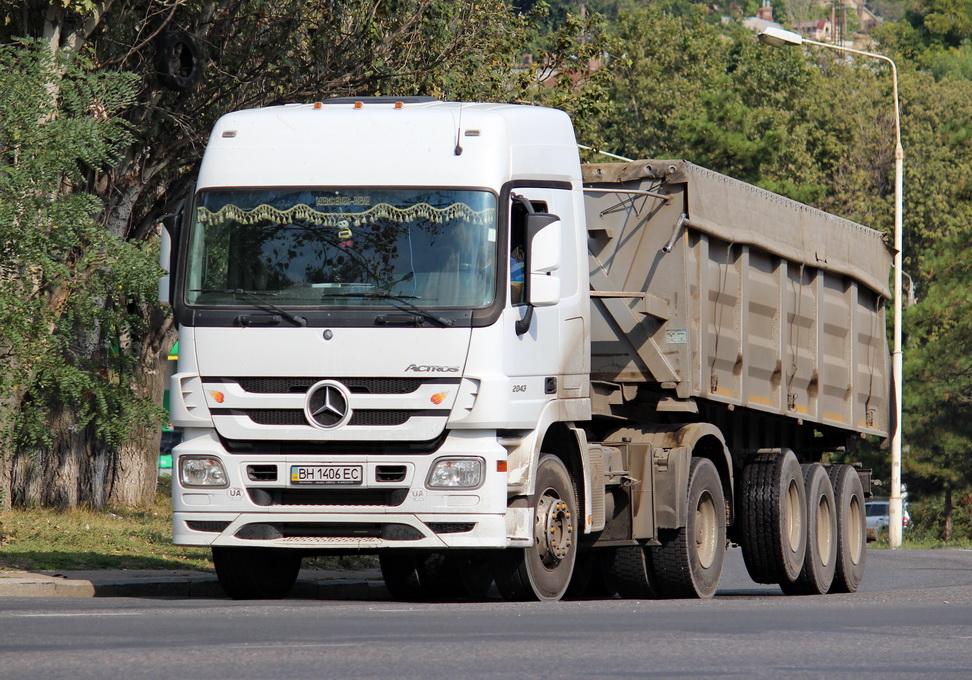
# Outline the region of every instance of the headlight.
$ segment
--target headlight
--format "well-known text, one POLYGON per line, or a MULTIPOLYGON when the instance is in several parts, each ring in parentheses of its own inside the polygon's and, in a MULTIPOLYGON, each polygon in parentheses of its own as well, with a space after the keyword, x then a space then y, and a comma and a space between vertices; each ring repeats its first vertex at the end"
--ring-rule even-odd
POLYGON ((435 462, 426 481, 426 486, 430 488, 451 488, 474 489, 482 485, 484 462, 481 458, 463 458, 461 459, 441 459, 435 462))
POLYGON ((228 483, 224 467, 219 459, 211 457, 197 456, 181 456, 179 460, 179 479, 182 486, 187 487, 227 487, 228 483))

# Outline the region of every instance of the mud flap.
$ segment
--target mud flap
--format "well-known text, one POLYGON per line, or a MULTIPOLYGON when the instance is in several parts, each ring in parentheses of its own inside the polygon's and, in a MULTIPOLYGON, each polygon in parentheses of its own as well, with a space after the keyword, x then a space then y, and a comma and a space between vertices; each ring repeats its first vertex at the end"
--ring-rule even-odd
POLYGON ((668 529, 677 529, 686 525, 686 508, 688 479, 691 460, 691 450, 686 447, 674 447, 672 448, 654 448, 652 458, 653 486, 655 498, 655 519, 657 528, 668 529))

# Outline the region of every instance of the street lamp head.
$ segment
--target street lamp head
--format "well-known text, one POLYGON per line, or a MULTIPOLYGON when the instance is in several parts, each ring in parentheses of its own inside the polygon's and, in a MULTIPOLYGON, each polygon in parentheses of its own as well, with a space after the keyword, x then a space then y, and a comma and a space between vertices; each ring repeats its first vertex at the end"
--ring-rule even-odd
POLYGON ((794 32, 789 31, 776 27, 770 26, 763 29, 757 36, 762 42, 774 47, 779 47, 787 45, 801 45, 804 41, 802 36, 794 32))

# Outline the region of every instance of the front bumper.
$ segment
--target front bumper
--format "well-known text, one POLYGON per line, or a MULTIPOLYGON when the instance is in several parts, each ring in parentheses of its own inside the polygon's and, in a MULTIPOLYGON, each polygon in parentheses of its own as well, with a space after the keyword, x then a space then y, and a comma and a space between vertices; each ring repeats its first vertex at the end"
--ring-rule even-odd
POLYGON ((451 432, 439 450, 429 455, 372 454, 336 456, 228 454, 213 433, 201 430, 198 436, 188 438, 173 451, 175 471, 183 455, 218 457, 223 463, 229 485, 224 488, 183 488, 176 472, 173 476, 173 543, 180 545, 274 547, 329 551, 366 551, 390 548, 442 549, 449 548, 502 548, 508 546, 506 449, 498 444, 494 432, 451 432), (476 489, 435 489, 425 486, 429 471, 436 460, 451 457, 477 457, 483 459, 485 472, 482 484, 476 489), (290 465, 361 465, 363 481, 355 486, 320 486, 294 485, 289 480, 290 465), (400 477, 387 482, 389 468, 402 472, 400 477))

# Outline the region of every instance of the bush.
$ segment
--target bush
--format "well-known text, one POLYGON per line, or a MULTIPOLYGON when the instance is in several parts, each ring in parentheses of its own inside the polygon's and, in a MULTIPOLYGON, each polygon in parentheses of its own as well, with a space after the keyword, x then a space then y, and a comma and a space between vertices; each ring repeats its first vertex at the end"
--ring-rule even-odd
MULTIPOLYGON (((908 508, 911 518, 912 526, 909 532, 916 538, 939 540, 945 540, 945 528, 946 524, 944 496, 926 498, 908 503, 908 508)), ((952 493, 953 504, 951 516, 952 522, 952 541, 967 541, 972 539, 972 492, 964 491, 959 493, 952 493)))

